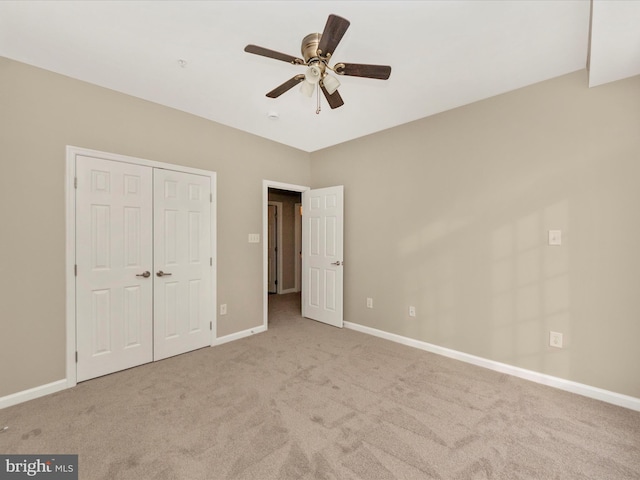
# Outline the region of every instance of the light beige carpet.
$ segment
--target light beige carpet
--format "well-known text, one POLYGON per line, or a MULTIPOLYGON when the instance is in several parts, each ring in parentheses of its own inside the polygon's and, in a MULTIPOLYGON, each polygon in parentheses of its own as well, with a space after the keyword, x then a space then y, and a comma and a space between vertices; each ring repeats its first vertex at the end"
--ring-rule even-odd
POLYGON ((268 332, 213 348, 209 348, 82 383, 74 388, 0 411, 0 424, 10 428, 0 435, 0 453, 46 454, 78 453, 81 479, 434 479, 591 479, 595 480, 640 479, 640 413, 560 391, 355 332, 332 327, 299 317, 299 297, 295 294, 270 298, 270 323, 268 332))

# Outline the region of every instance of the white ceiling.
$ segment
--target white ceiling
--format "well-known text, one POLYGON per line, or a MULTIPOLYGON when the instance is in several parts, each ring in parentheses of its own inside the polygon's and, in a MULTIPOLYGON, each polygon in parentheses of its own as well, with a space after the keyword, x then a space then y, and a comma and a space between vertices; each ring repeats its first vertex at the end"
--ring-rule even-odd
POLYGON ((0 55, 171 107, 310 152, 584 68, 590 52, 590 87, 640 73, 640 1, 594 0, 591 52, 589 46, 591 3, 587 0, 567 1, 475 0, 467 1, 125 1, 0 1, 0 55), (243 52, 244 46, 251 43, 299 57, 301 39, 309 33, 321 32, 330 12, 346 18, 352 23, 334 54, 335 61, 392 65, 389 81, 340 76, 343 107, 331 111, 323 97, 321 114, 316 115, 316 98, 303 97, 296 87, 274 100, 264 94, 305 69, 299 66, 243 52), (275 121, 266 115, 275 111, 280 117, 275 121))

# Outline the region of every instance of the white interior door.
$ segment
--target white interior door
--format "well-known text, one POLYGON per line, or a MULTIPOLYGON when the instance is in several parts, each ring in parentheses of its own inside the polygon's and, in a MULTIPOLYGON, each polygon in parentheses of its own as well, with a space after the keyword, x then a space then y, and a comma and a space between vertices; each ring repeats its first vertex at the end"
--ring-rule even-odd
POLYGON ((154 169, 154 284, 154 359, 158 360, 206 346, 211 344, 211 321, 213 309, 211 276, 212 262, 210 247, 211 243, 211 186, 209 177, 168 170, 154 169))
POLYGON ((268 284, 268 293, 277 293, 277 213, 277 205, 269 203, 268 208, 268 284))
POLYGON ((148 167, 81 156, 76 162, 77 189, 76 194, 76 263, 77 267, 76 290, 77 380, 82 381, 152 361, 153 354, 152 333, 152 309, 153 279, 149 274, 153 270, 152 243, 152 169, 148 167))
POLYGON ((343 217, 344 203, 343 186, 303 191, 302 266, 303 273, 302 300, 302 314, 306 317, 339 327, 343 327, 343 217))

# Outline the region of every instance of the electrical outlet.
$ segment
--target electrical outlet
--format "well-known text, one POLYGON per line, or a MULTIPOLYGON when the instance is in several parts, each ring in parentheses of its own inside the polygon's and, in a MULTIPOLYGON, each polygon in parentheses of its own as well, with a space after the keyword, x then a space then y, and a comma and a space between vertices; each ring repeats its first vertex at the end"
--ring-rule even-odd
POLYGON ((414 306, 409 306, 409 316, 412 317, 416 317, 416 310, 414 306))
POLYGON ((366 302, 366 307, 372 309, 373 307, 373 299, 371 297, 367 297, 366 302))
POLYGON ((562 245, 562 234, 561 230, 549 230, 548 235, 548 244, 552 246, 557 246, 562 245))
POLYGON ((563 334, 558 332, 554 332, 552 331, 550 332, 549 341, 549 345, 552 347, 559 348, 563 348, 563 334))
POLYGON ((219 308, 220 314, 221 315, 226 315, 227 313, 227 304, 221 304, 219 308))

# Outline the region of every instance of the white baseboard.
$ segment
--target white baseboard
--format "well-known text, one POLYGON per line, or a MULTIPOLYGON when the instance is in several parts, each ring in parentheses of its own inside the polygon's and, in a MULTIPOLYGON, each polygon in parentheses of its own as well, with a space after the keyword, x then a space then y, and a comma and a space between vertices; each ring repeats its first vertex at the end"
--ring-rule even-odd
POLYGON ((21 403, 63 390, 69 387, 66 379, 57 381, 19 392, 14 393, 0 398, 0 409, 2 409, 21 403))
POLYGON ((345 327, 354 330, 433 353, 499 372, 507 374, 534 382, 602 401, 640 412, 640 398, 633 397, 541 373, 502 363, 421 341, 350 322, 344 322, 345 327))
POLYGON ((284 289, 280 292, 278 293, 281 294, 286 294, 298 292, 300 290, 298 290, 294 287, 295 288, 284 289))
MULTIPOLYGON (((67 379, 63 379, 54 382, 11 394, 0 398, 0 409, 2 409, 57 392, 76 385, 70 383, 67 379)), ((219 338, 214 340, 213 346, 220 345, 249 336, 266 331, 266 327, 260 326, 219 338)))
POLYGON ((261 333, 266 331, 268 329, 263 325, 261 325, 256 327, 221 337, 215 339, 212 346, 220 345, 243 338, 256 334, 261 333))
MULTIPOLYGON (((344 322, 344 327, 357 331, 395 342, 492 370, 588 397, 640 412, 640 399, 572 381, 502 363, 406 337, 350 322, 344 322)), ((0 410, 5 408, 69 388, 68 380, 63 379, 9 395, 0 398, 0 410)), ((266 326, 259 326, 215 339, 213 345, 220 345, 266 331, 266 326)))

